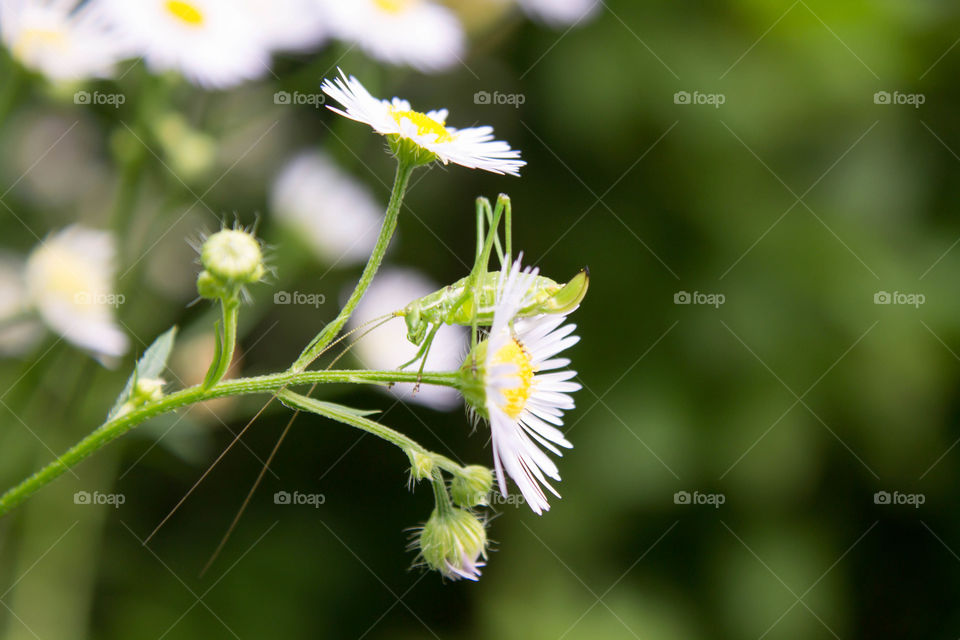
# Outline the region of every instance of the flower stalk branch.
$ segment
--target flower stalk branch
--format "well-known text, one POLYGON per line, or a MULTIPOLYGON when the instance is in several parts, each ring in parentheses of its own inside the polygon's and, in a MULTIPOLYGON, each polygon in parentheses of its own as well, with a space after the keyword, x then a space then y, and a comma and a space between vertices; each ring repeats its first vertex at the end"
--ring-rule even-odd
POLYGON ((457 383, 456 373, 428 372, 420 376, 415 372, 351 370, 338 371, 289 372, 223 381, 207 389, 201 385, 193 386, 141 405, 137 408, 108 420, 58 458, 0 496, 0 516, 4 515, 39 490, 94 453, 150 418, 197 403, 220 397, 257 394, 272 394, 289 387, 321 383, 384 384, 421 381, 428 384, 456 387, 457 383))

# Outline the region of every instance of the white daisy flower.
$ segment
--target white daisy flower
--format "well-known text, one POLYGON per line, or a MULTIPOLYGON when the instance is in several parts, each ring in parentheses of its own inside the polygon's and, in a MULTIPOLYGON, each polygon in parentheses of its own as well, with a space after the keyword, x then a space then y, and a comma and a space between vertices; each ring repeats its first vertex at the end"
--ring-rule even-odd
POLYGON ((452 11, 433 2, 424 0, 318 0, 332 33, 339 39, 355 43, 373 57, 390 64, 409 65, 424 71, 435 71, 448 68, 462 58, 464 47, 464 35, 460 22, 452 11))
POLYGON ((316 0, 242 0, 257 22, 263 39, 267 46, 274 50, 283 51, 307 51, 318 47, 327 37, 329 29, 321 9, 316 0))
POLYGON ((73 225, 48 237, 28 257, 25 270, 26 296, 31 306, 37 310, 46 324, 70 342, 93 353, 105 361, 120 357, 128 350, 129 339, 114 321, 114 308, 124 300, 114 289, 114 269, 115 241, 110 233, 73 225))
POLYGON ((80 6, 80 0, 3 0, 0 4, 0 36, 12 55, 23 65, 56 81, 77 81, 92 77, 109 76, 113 71, 115 64, 129 52, 107 22, 102 3, 92 0, 80 6))
MULTIPOLYGON (((388 268, 381 271, 373 281, 351 318, 347 327, 355 330, 367 322, 395 312, 414 300, 436 291, 440 287, 418 272, 408 269, 388 268)), ((415 356, 419 348, 407 340, 407 329, 403 319, 397 317, 362 338, 358 337, 353 350, 363 365, 371 369, 388 370, 395 369, 415 356)), ((463 327, 444 325, 436 335, 425 366, 426 371, 451 371, 456 370, 468 345, 467 332, 463 327)), ((415 392, 413 383, 401 383, 390 386, 389 391, 396 397, 439 410, 450 410, 460 405, 460 394, 453 387, 423 385, 415 392)))
POLYGON ((482 169, 493 173, 519 176, 519 170, 527 163, 519 159, 521 151, 511 149, 507 142, 494 140, 492 127, 487 126, 458 129, 446 126, 448 111, 444 109, 425 112, 413 111, 409 102, 396 98, 391 101, 377 99, 371 95, 355 77, 341 73, 341 78, 323 81, 322 90, 344 107, 345 111, 332 107, 328 108, 348 118, 365 123, 381 134, 400 141, 407 141, 430 158, 437 158, 445 164, 452 162, 468 168, 482 169))
POLYGON ((601 0, 517 0, 523 10, 529 15, 546 23, 558 26, 563 25, 570 25, 580 23, 592 17, 603 4, 601 0))
POLYGON ((109 11, 118 28, 130 38, 150 68, 157 71, 176 70, 193 83, 206 87, 225 88, 263 76, 269 69, 269 52, 260 23, 255 14, 244 3, 224 0, 100 0, 109 11))
POLYGON ((539 514, 550 508, 543 487, 560 497, 545 478, 560 480, 557 467, 540 447, 562 456, 557 446, 568 448, 572 447, 561 431, 563 412, 574 408, 574 403, 569 394, 580 389, 581 385, 570 381, 577 373, 566 368, 571 361, 554 356, 578 342, 579 337, 571 335, 576 325, 565 323, 565 315, 543 315, 531 318, 516 318, 519 311, 529 303, 528 293, 538 270, 529 268, 521 270, 520 259, 501 273, 493 322, 489 336, 468 358, 461 369, 466 378, 464 393, 470 403, 489 419, 496 475, 501 494, 508 495, 505 474, 510 476, 533 511, 539 514), (473 358, 480 360, 474 368, 473 358))
POLYGON ((274 182, 271 192, 271 209, 276 218, 301 235, 315 251, 319 258, 329 264, 351 265, 366 261, 374 247, 383 215, 384 206, 379 203, 364 185, 342 170, 325 153, 310 151, 298 155, 284 167, 274 182))

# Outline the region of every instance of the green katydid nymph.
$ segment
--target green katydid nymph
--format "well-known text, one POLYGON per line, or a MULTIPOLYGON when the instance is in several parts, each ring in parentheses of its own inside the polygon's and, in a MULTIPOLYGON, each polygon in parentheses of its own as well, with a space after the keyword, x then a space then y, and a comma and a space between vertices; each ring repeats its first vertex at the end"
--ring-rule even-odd
MULTIPOLYGON (((394 313, 394 317, 403 317, 406 323, 408 341, 420 347, 415 357, 401 368, 421 360, 421 370, 437 331, 443 325, 459 325, 472 327, 472 347, 477 344, 477 327, 491 325, 502 272, 488 270, 489 259, 495 246, 502 265, 509 262, 512 252, 512 211, 509 197, 501 193, 493 211, 487 198, 477 198, 477 248, 474 264, 469 275, 448 286, 412 302, 394 313), (505 239, 501 247, 498 230, 501 217, 505 218, 505 239), (489 233, 485 233, 485 224, 489 224, 489 233)), ((545 314, 566 314, 576 309, 586 295, 589 284, 589 271, 585 268, 564 285, 544 276, 534 276, 528 295, 529 302, 519 313, 519 317, 529 317, 545 314)))

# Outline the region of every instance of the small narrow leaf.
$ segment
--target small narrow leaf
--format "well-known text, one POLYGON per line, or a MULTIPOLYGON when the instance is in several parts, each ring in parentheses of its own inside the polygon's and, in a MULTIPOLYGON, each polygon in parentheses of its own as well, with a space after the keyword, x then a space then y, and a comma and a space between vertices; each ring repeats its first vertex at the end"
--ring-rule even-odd
POLYGON ((340 404, 314 399, 288 390, 284 390, 278 393, 279 399, 288 407, 333 418, 342 421, 338 416, 351 416, 355 418, 364 418, 381 412, 377 410, 362 410, 340 404))
POLYGON ((139 359, 135 368, 123 390, 108 414, 108 420, 114 418, 122 407, 130 398, 137 380, 158 378, 165 368, 174 344, 177 328, 175 325, 155 339, 155 340, 139 359))

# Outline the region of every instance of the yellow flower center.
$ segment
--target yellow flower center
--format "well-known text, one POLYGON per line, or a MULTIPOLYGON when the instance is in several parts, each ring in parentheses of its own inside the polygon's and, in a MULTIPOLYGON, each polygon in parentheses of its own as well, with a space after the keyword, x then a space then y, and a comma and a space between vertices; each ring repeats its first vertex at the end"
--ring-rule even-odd
POLYGON ((390 107, 390 113, 399 126, 404 119, 408 119, 416 126, 418 135, 422 136, 433 134, 436 136, 436 142, 450 142, 454 140, 454 135, 447 130, 444 122, 435 119, 423 113, 411 110, 401 110, 390 107))
POLYGON ((63 32, 50 29, 35 29, 27 29, 22 32, 12 46, 13 53, 18 59, 30 62, 32 57, 31 55, 46 48, 51 48, 62 49, 66 43, 66 39, 63 32))
POLYGON ((193 4, 179 0, 167 0, 165 5, 168 12, 176 18, 191 26, 201 26, 204 22, 204 16, 200 9, 193 4))
POLYGON ((524 409, 532 393, 534 376, 535 372, 529 354, 525 351, 520 343, 513 339, 494 354, 492 361, 493 365, 512 364, 516 366, 517 372, 513 374, 517 383, 514 387, 500 389, 506 403, 501 408, 510 418, 516 420, 524 409))
POLYGON ((379 9, 387 13, 396 14, 402 13, 408 10, 416 4, 417 4, 418 0, 373 0, 373 4, 379 9))

